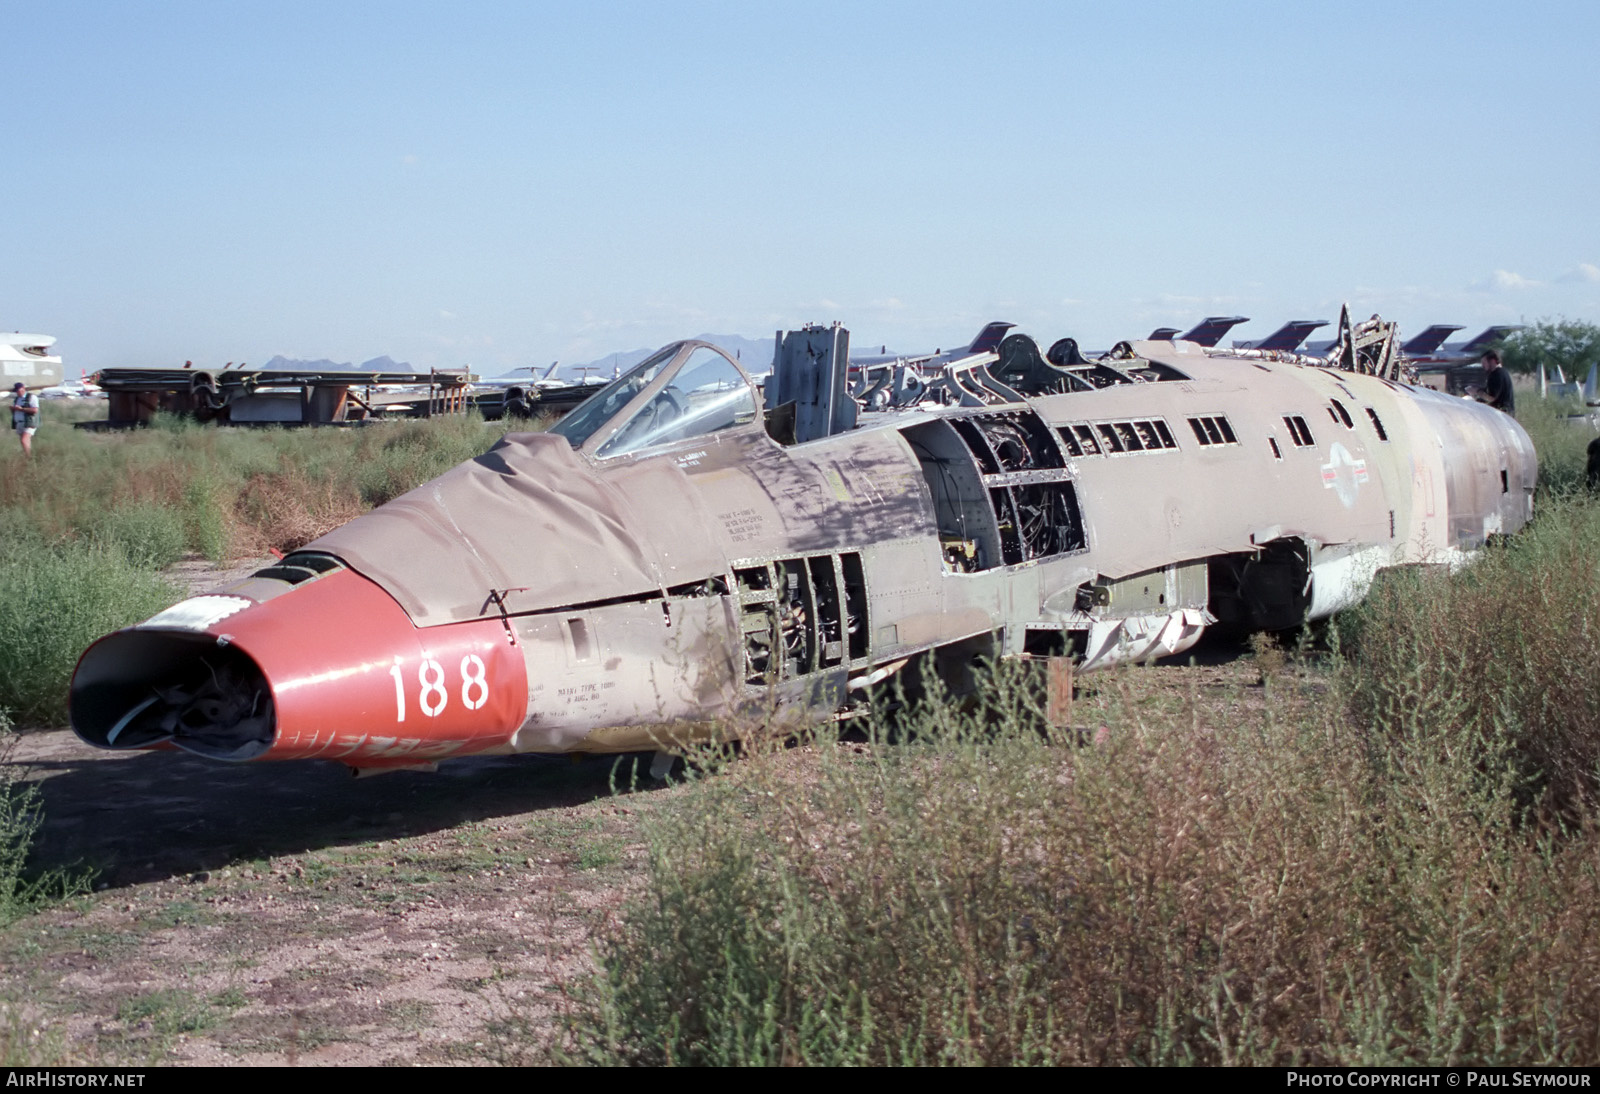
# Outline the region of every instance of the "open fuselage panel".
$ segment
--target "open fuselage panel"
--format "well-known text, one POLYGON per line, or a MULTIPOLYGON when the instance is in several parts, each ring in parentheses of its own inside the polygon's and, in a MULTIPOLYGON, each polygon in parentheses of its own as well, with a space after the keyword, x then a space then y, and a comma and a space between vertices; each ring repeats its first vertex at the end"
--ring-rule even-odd
POLYGON ((970 573, 1084 551, 1089 545, 1077 493, 1056 436, 1030 408, 939 419, 909 427, 903 431, 917 458, 932 500, 941 550, 947 570, 970 573))

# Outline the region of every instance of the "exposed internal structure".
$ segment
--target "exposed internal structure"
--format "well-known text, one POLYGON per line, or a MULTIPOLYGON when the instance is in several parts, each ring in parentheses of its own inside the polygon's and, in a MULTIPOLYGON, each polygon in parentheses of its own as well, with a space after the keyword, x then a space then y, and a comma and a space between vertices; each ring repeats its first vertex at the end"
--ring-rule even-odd
POLYGON ((868 620, 865 578, 858 552, 779 560, 735 569, 743 643, 744 679, 748 685, 766 686, 866 657, 868 650, 868 620))
POLYGON ((1055 435, 1032 410, 1013 410, 933 422, 905 429, 933 497, 938 528, 947 567, 955 571, 972 572, 1085 550, 1087 539, 1075 488, 1055 435))

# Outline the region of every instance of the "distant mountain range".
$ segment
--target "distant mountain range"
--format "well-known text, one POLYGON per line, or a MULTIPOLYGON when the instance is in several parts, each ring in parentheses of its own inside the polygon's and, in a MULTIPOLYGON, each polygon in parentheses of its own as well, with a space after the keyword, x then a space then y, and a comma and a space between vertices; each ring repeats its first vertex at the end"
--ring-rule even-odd
MULTIPOLYGON (((385 355, 356 364, 322 359, 292 359, 278 354, 259 367, 267 369, 322 371, 364 371, 407 372, 416 371, 408 362, 396 361, 385 355)), ((699 334, 694 338, 715 344, 734 356, 749 372, 759 375, 769 371, 774 351, 774 339, 752 339, 737 335, 699 334)), ((576 380, 584 377, 609 379, 614 373, 624 371, 643 360, 660 347, 650 347, 609 354, 588 362, 561 363, 555 375, 563 379, 576 380)), ((506 377, 528 375, 530 368, 525 367, 501 373, 506 377)), ((531 371, 542 375, 548 364, 531 366, 531 371)))
MULTIPOLYGON (((585 377, 608 379, 642 361, 661 347, 655 346, 611 353, 587 362, 561 363, 554 376, 562 379, 575 380, 585 377)), ((737 335, 704 334, 694 335, 695 339, 712 343, 734 356, 747 371, 757 375, 763 374, 770 369, 774 351, 773 338, 752 339, 737 335)), ((524 375, 530 370, 525 368, 506 372, 505 376, 524 375)), ((533 367, 532 371, 541 375, 548 364, 533 367)))

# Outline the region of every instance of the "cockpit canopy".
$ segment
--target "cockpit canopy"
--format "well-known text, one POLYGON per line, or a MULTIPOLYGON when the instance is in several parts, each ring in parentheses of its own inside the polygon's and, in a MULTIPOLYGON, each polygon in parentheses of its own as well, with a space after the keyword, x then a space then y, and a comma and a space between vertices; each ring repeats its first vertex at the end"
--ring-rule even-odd
POLYGON ((738 365, 721 350, 705 342, 688 341, 669 344, 600 390, 549 430, 566 438, 573 447, 597 458, 609 458, 681 441, 756 421, 758 404, 754 384, 738 365))

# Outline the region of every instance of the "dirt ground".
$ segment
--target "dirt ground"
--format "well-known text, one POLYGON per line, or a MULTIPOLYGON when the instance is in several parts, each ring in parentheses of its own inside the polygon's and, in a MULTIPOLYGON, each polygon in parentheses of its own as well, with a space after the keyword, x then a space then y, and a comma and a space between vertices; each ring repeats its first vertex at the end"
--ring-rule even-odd
MULTIPOLYGON (((434 774, 404 772, 359 779, 329 761, 226 765, 174 752, 126 754, 93 750, 62 729, 24 734, 8 760, 41 787, 44 821, 34 852, 38 866, 92 871, 92 893, 44 909, 0 931, 0 1005, 48 1055, 86 1064, 363 1064, 547 1062, 571 994, 592 969, 592 945, 645 874, 647 857, 640 822, 690 791, 643 778, 637 790, 614 758, 481 758, 447 762, 434 774)), ((1145 669, 1151 696, 1198 698, 1208 718, 1232 718, 1265 701, 1256 664, 1233 647, 1196 666, 1145 669)))
POLYGON ((0 935, 0 998, 28 1001, 29 1017, 75 1059, 88 1063, 429 1063, 541 1059, 569 988, 590 967, 589 944, 643 869, 638 814, 681 790, 666 787, 613 795, 611 759, 496 758, 444 763, 437 774, 399 773, 357 780, 335 763, 224 766, 176 753, 116 754, 90 750, 65 730, 26 735, 9 762, 25 765, 42 789, 45 822, 35 850, 39 865, 94 870, 93 893, 24 919, 0 935))

